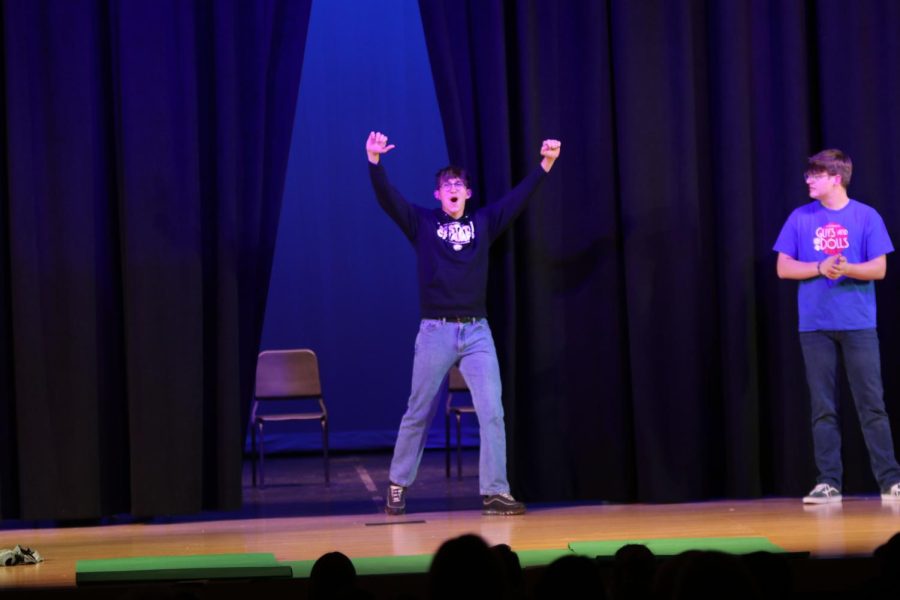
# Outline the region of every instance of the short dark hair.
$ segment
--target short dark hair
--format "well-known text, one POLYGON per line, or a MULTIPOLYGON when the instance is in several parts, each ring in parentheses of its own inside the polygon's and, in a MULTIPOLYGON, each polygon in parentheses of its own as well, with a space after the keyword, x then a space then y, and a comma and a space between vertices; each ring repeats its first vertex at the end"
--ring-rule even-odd
POLYGON ((836 149, 827 149, 819 152, 808 158, 806 174, 813 174, 827 172, 830 176, 840 175, 842 187, 847 188, 850 182, 852 174, 852 162, 849 156, 840 150, 836 149))
POLYGON ((437 172, 435 176, 435 189, 439 189, 443 181, 445 180, 457 178, 463 181, 467 189, 471 187, 468 174, 465 169, 454 165, 448 165, 437 172))

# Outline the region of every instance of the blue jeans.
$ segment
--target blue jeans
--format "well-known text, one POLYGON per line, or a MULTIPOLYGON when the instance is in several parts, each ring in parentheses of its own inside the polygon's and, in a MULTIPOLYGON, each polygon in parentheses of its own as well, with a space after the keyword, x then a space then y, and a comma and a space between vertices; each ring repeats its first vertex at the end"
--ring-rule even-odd
POLYGON ((506 470, 506 443, 499 367, 492 335, 486 318, 470 323, 455 323, 432 319, 423 319, 416 337, 411 392, 406 411, 402 419, 390 469, 390 479, 393 484, 408 486, 414 481, 422 457, 428 429, 442 400, 436 396, 444 378, 453 364, 457 363, 470 391, 480 427, 479 485, 482 496, 509 492, 506 470))
POLYGON ((837 410, 837 375, 838 351, 842 353, 848 380, 869 455, 872 471, 882 490, 900 481, 900 468, 895 458, 890 423, 884 406, 879 345, 876 329, 799 332, 810 394, 812 425, 815 459, 819 474, 817 482, 829 484, 842 489, 841 436, 837 410))

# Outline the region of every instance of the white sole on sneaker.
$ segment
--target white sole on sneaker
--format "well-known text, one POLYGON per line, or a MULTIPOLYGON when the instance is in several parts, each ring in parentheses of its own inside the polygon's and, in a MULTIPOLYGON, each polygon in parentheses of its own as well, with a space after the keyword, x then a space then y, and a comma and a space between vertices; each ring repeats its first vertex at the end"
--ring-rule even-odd
POLYGON ((814 497, 803 497, 803 504, 814 504, 818 505, 823 504, 839 503, 842 502, 842 496, 835 496, 831 497, 824 498, 814 497))

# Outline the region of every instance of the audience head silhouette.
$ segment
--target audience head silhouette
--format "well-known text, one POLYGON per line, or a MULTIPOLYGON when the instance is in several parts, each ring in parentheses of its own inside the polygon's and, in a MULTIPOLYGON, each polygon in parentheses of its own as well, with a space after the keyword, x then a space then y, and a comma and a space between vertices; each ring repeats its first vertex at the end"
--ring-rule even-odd
POLYGON ((439 548, 432 561, 429 573, 429 593, 432 600, 472 600, 482 598, 494 600, 503 597, 505 593, 501 566, 496 556, 481 537, 471 534, 467 534, 446 541, 439 548))
POLYGON ((356 570, 349 558, 341 552, 331 552, 323 555, 314 563, 310 575, 310 589, 309 596, 310 600, 328 600, 348 597, 356 586, 356 570))

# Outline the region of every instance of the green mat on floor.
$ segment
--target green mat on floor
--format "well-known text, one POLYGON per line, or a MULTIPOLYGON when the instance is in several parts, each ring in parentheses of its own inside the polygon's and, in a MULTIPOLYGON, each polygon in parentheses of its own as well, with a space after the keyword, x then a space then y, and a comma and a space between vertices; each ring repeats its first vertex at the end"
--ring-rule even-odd
MULTIPOLYGON (((594 556, 612 557, 618 549, 627 544, 645 544, 656 556, 671 556, 689 550, 714 550, 735 554, 744 554, 757 551, 780 553, 785 551, 763 537, 741 537, 737 538, 670 538, 575 542, 569 543, 567 548, 528 550, 516 551, 522 568, 544 566, 565 555, 575 554, 594 556)), ((372 575, 427 573, 434 555, 428 554, 421 555, 351 558, 359 576, 372 575)), ((308 578, 315 560, 287 561, 281 564, 291 565, 295 578, 308 578)))
MULTIPOLYGON (((405 574, 427 573, 434 555, 428 554, 420 555, 368 557, 351 559, 359 576, 372 575, 405 574)), ((566 548, 543 550, 527 550, 517 552, 522 567, 543 566, 562 556, 572 554, 572 551, 566 548)), ((286 561, 281 564, 286 564, 292 567, 295 578, 308 578, 315 560, 305 561, 286 561)))
POLYGON ((292 577, 291 567, 284 563, 279 563, 271 553, 249 553, 247 554, 220 554, 177 556, 153 556, 111 559, 81 560, 76 562, 76 584, 83 584, 128 582, 177 581, 207 579, 260 578, 292 577))
MULTIPOLYGON (((427 572, 430 566, 433 555, 428 554, 420 555, 390 556, 355 558, 351 559, 358 575, 362 576, 369 575, 377 575, 423 573, 427 572)), ((295 578, 308 578, 315 560, 306 560, 304 561, 286 561, 281 564, 291 565, 295 578)))
POLYGON ((557 549, 548 549, 526 550, 516 551, 520 561, 521 566, 524 568, 542 566, 548 565, 558 558, 572 554, 571 550, 567 548, 559 548, 557 549))
POLYGON ((734 554, 746 554, 759 551, 782 553, 786 551, 763 537, 704 537, 702 538, 669 538, 599 541, 573 542, 568 544, 569 550, 580 555, 609 557, 614 555, 618 549, 627 544, 645 544, 656 556, 673 556, 689 550, 711 550, 734 554))
MULTIPOLYGON (((177 556, 158 556, 77 561, 76 566, 76 584, 127 582, 174 581, 209 579, 261 578, 285 577, 308 578, 315 560, 278 562, 272 553, 249 553, 177 556)), ((524 568, 546 565, 561 557, 572 553, 589 556, 612 557, 618 549, 627 544, 645 544, 656 556, 672 556, 688 550, 715 550, 735 554, 743 554, 759 551, 780 553, 785 551, 763 537, 726 537, 722 538, 667 538, 570 542, 567 548, 516 551, 524 568)), ((354 558, 353 562, 359 576, 427 573, 433 556, 429 554, 354 558)))

